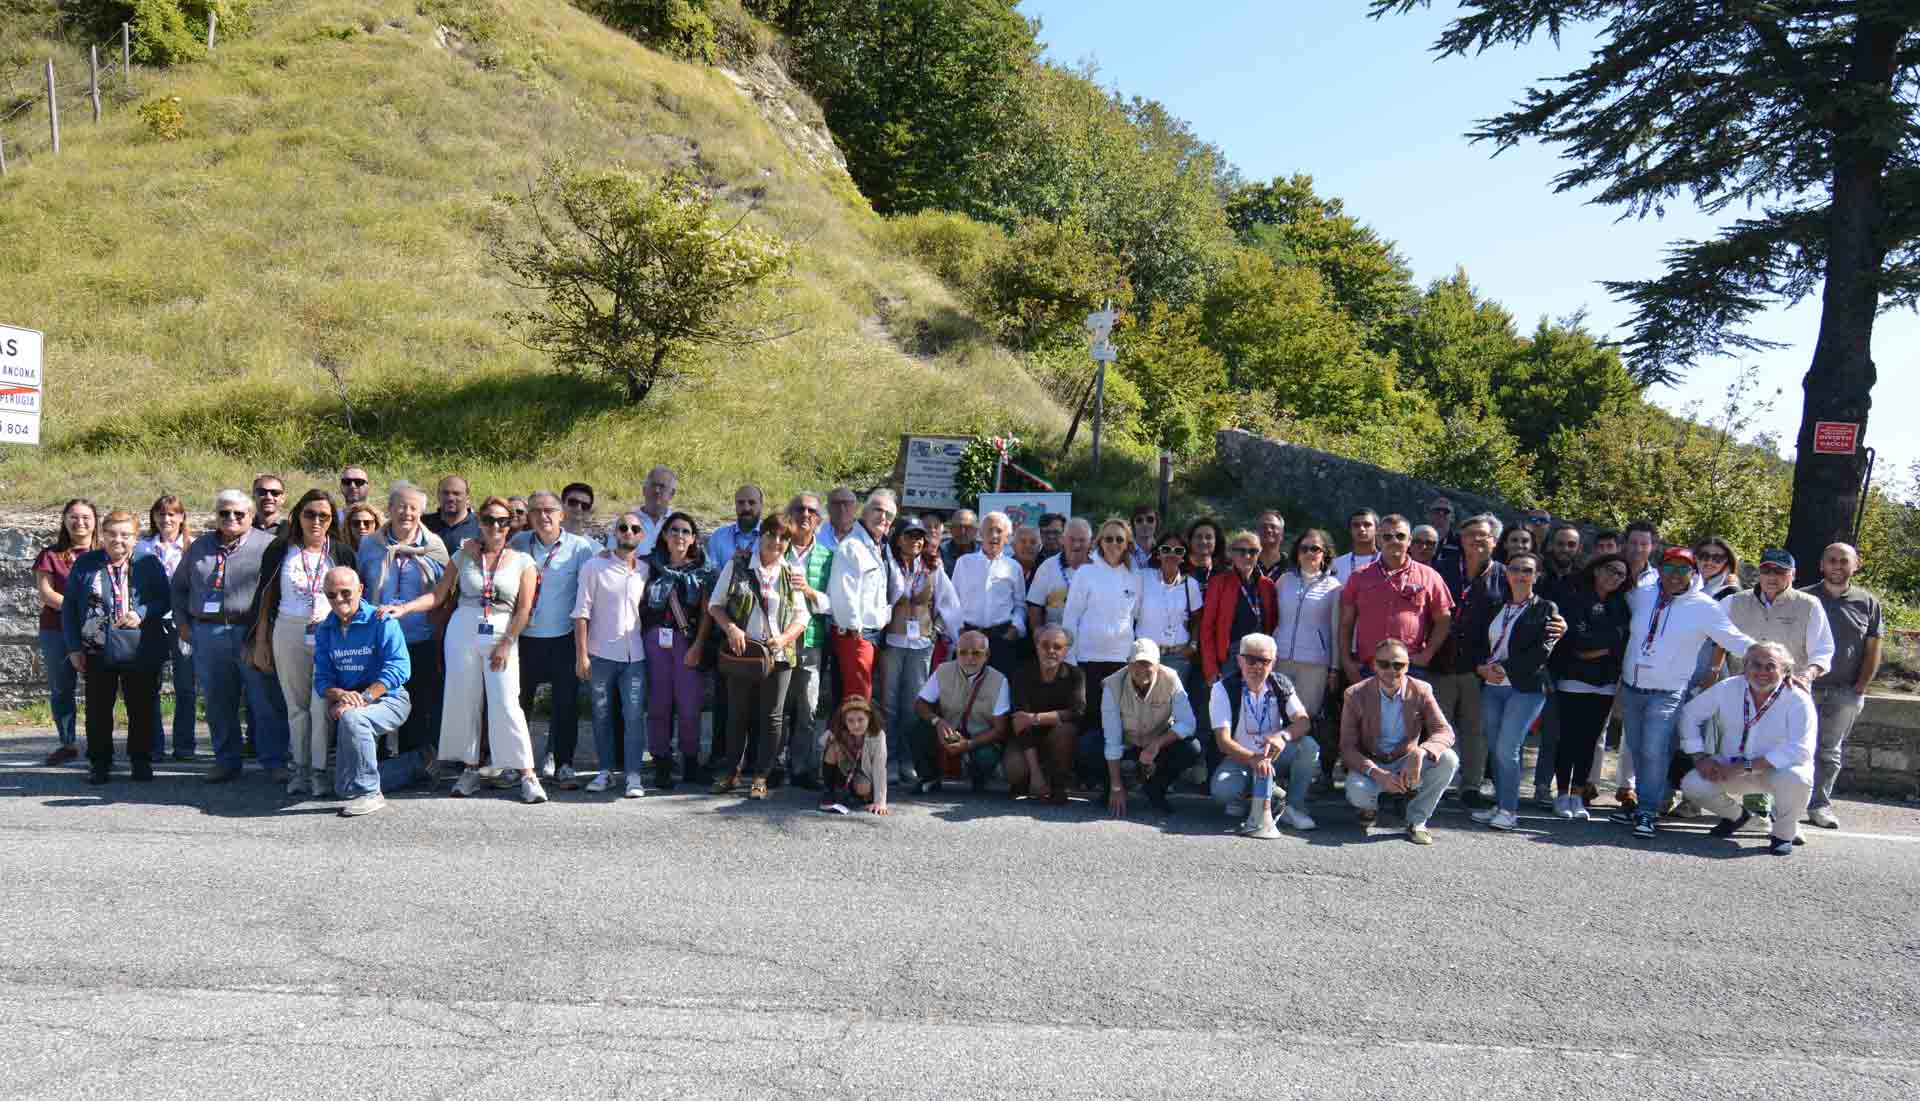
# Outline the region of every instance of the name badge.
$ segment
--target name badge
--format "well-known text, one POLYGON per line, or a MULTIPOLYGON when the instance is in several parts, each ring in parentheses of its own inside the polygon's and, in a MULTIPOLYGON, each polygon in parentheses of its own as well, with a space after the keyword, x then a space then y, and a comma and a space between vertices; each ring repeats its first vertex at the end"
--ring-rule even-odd
POLYGON ((310 653, 315 652, 316 638, 316 624, 310 622, 306 625, 303 637, 303 646, 310 653))
POLYGON ((208 600, 203 603, 202 610, 202 615, 219 615, 222 609, 222 605, 220 599, 217 598, 208 600))
POLYGON ((920 623, 916 620, 909 620, 906 624, 906 633, 905 637, 910 641, 917 641, 921 638, 920 627, 920 623))
POLYGON ((481 636, 492 636, 495 632, 495 627, 490 621, 483 620, 478 623, 478 634, 481 636))
POLYGON ((657 644, 661 649, 671 651, 674 646, 674 629, 670 627, 660 627, 657 634, 657 644))

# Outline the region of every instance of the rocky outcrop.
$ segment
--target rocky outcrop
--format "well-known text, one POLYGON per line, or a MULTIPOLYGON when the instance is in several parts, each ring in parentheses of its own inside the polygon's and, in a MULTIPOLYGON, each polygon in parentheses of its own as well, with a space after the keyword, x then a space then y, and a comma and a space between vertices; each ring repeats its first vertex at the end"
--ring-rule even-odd
POLYGON ((1353 510, 1366 507, 1383 514, 1399 512, 1416 524, 1425 522, 1425 505, 1436 496, 1446 496, 1454 505, 1456 522, 1476 513, 1491 512, 1510 527, 1522 517, 1521 510, 1499 499, 1459 491, 1366 463, 1234 429, 1217 432, 1216 445, 1219 459, 1254 504, 1292 505, 1343 533, 1345 517, 1353 510))

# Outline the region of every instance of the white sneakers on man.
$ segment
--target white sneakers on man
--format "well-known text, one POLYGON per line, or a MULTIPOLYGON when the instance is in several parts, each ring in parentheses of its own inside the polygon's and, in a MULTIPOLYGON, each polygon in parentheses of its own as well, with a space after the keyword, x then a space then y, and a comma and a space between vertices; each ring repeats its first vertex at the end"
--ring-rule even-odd
POLYGON ((1310 831, 1317 828, 1317 822, 1303 810, 1297 809, 1289 803, 1279 816, 1279 821, 1286 826, 1301 831, 1310 831))
POLYGON ((645 793, 640 771, 630 770, 626 776, 623 797, 629 799, 635 799, 643 797, 645 793))
POLYGON ((584 787, 587 792, 596 794, 606 792, 613 784, 612 771, 603 769, 599 771, 593 779, 584 787))
POLYGON ((1840 828, 1840 822, 1828 806, 1821 806, 1812 809, 1808 814, 1808 821, 1818 827, 1828 829, 1836 829, 1840 828))
POLYGON ((1518 825, 1517 813, 1499 808, 1495 806, 1474 812, 1471 816, 1474 821, 1494 829, 1508 831, 1516 829, 1518 825))

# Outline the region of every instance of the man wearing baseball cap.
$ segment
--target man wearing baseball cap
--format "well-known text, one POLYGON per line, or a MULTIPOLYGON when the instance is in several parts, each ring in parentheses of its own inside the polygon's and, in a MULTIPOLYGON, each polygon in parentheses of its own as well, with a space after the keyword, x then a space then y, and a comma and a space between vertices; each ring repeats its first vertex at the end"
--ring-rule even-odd
POLYGON ((1629 596, 1632 620, 1623 667, 1620 705, 1628 750, 1633 754, 1640 791, 1637 807, 1614 814, 1613 821, 1632 825, 1635 838, 1654 838, 1657 813, 1666 800, 1680 708, 1695 677, 1699 649, 1709 639, 1740 657, 1755 640, 1735 627, 1722 604, 1694 587, 1695 557, 1685 547, 1672 547, 1661 556, 1657 584, 1632 590, 1629 596))
POLYGON ((1125 816, 1126 788, 1120 774, 1123 760, 1136 759, 1145 778, 1143 788, 1152 807, 1166 814, 1173 811, 1166 793, 1173 780, 1203 757, 1195 738, 1196 722, 1190 699, 1177 672, 1160 663, 1160 651, 1155 641, 1143 638, 1132 642, 1128 663, 1103 681, 1101 729, 1082 733, 1082 755, 1097 751, 1090 741, 1100 739, 1097 750, 1104 753, 1109 807, 1115 816, 1125 816))

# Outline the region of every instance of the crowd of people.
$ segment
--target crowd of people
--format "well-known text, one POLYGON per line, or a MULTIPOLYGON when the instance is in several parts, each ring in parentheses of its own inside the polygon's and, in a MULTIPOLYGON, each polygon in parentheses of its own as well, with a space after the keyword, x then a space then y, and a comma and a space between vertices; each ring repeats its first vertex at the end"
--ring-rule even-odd
POLYGON ((1536 508, 1512 529, 1486 512, 1457 521, 1447 499, 1431 501, 1422 522, 1360 508, 1348 518, 1346 551, 1318 527, 1292 536, 1277 510, 1234 532, 1210 517, 1173 527, 1148 505, 1100 522, 1051 514, 1019 529, 1004 513, 902 516, 892 491, 799 493, 771 512, 755 485, 734 493, 734 521, 709 533, 673 503, 679 480, 666 466, 648 472, 641 505, 598 525, 591 485, 474 501, 465 478, 441 478, 435 498, 404 482, 375 502, 366 470, 346 468, 336 493, 314 487, 289 505, 282 477, 216 495, 212 526, 196 535, 179 496, 161 496, 142 518, 75 498, 34 566, 58 746, 48 764, 79 759, 81 695, 89 781, 112 781, 114 701, 125 699, 129 778, 150 781, 156 758, 194 759, 196 701, 205 708, 215 784, 238 780, 248 756, 292 797, 339 798, 349 818, 382 808, 385 793, 451 776, 456 798, 498 786, 543 803, 549 786, 637 798, 684 783, 761 800, 783 782, 818 791, 821 809, 885 814, 897 794, 927 795, 952 782, 1063 804, 1077 788, 1123 816, 1133 791, 1164 815, 1176 782, 1199 787, 1252 838, 1318 828, 1308 804, 1340 790, 1364 829, 1386 810, 1422 846, 1441 800, 1454 798, 1493 831, 1518 827, 1525 743, 1537 742, 1531 798, 1563 820, 1592 817, 1614 716, 1623 727, 1610 815, 1637 839, 1656 836, 1661 817, 1712 814, 1728 838, 1760 816, 1770 851, 1791 855, 1802 822, 1837 828, 1831 800, 1845 741, 1881 660, 1880 602, 1854 582, 1859 552, 1835 542, 1804 589, 1792 554, 1768 548, 1744 588, 1739 561, 1724 539, 1664 547, 1651 523, 1591 535, 1536 508), (545 744, 536 751, 528 718, 540 685, 552 692, 545 744), (593 742, 593 775, 576 771, 583 688, 593 742), (170 733, 159 700, 169 665, 175 702, 170 733))

